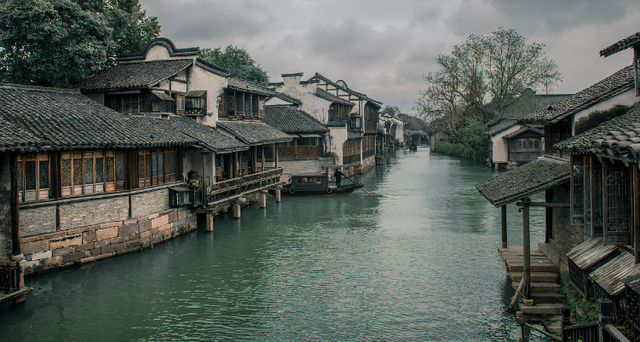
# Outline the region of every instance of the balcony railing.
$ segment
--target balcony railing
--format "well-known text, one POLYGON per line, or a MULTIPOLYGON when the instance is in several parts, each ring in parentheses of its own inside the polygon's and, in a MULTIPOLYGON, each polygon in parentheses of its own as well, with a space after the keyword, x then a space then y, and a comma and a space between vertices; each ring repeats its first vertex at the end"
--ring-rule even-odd
POLYGON ((352 155, 347 155, 343 156, 343 164, 347 165, 352 164, 359 164, 361 161, 360 157, 361 157, 360 153, 352 155))
POLYGON ((265 189, 279 183, 283 170, 282 168, 265 171, 215 183, 207 187, 206 205, 210 205, 248 193, 265 189))
POLYGON ((321 146, 280 146, 278 149, 278 155, 282 160, 291 159, 317 159, 318 157, 321 146))
POLYGON ((537 159, 541 154, 540 152, 509 152, 509 161, 513 161, 521 163, 522 162, 527 162, 532 161, 537 159))
POLYGON ((22 270, 20 266, 16 263, 0 263, 0 292, 4 292, 6 294, 20 290, 20 278, 22 270))

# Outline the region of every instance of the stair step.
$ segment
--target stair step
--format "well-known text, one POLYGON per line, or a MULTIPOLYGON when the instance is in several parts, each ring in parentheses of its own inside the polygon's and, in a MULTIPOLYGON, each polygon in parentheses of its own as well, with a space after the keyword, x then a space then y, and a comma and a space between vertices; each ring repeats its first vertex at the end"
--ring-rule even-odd
MULTIPOLYGON (((558 274, 551 272, 531 272, 530 277, 531 282, 542 282, 557 283, 558 279, 558 274)), ((510 272, 509 275, 512 281, 519 283, 523 276, 523 272, 510 272)))
MULTIPOLYGON (((530 286, 532 292, 549 293, 557 293, 557 292, 562 286, 563 285, 557 283, 539 282, 531 282, 530 286)), ((516 291, 519 284, 519 282, 512 282, 512 286, 516 291)))
POLYGON ((564 295, 556 293, 535 292, 531 291, 530 296, 533 300, 534 298, 534 303, 562 303, 565 297, 564 295))
POLYGON ((537 304, 532 306, 520 305, 520 309, 524 315, 531 316, 550 316, 561 315, 563 306, 562 304, 537 304))
MULTIPOLYGON (((534 264, 532 263, 530 268, 532 272, 554 272, 557 270, 556 269, 555 265, 551 264, 534 264)), ((523 272, 523 264, 509 264, 507 269, 511 272, 523 272)))

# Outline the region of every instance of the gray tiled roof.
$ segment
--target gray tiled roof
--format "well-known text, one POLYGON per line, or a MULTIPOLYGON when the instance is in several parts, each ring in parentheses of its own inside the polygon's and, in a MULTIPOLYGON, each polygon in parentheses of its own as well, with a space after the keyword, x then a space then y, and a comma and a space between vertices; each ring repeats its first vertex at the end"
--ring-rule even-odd
POLYGON ((595 154, 603 156, 612 156, 636 162, 640 159, 640 108, 637 104, 625 114, 607 121, 592 129, 556 144, 553 148, 559 150, 575 153, 588 154, 595 154))
POLYGON ((289 135, 281 131, 262 122, 248 121, 218 121, 218 127, 228 132, 243 142, 250 145, 290 142, 292 139, 289 135))
POLYGON ((157 138, 174 136, 175 135, 183 136, 187 139, 190 139, 210 150, 217 153, 233 152, 246 150, 250 147, 230 135, 214 128, 197 122, 191 118, 182 116, 171 116, 168 118, 163 118, 159 116, 133 116, 128 119, 148 132, 153 134, 157 138))
POLYGON ((324 90, 316 87, 315 92, 315 96, 326 100, 332 102, 349 106, 354 106, 354 104, 347 100, 341 98, 332 94, 331 94, 324 90))
POLYGON ((571 96, 555 102, 548 107, 539 109, 525 116, 520 122, 538 124, 549 124, 558 122, 569 116, 579 112, 598 103, 613 97, 633 88, 634 84, 633 66, 628 66, 613 74, 591 86, 571 96))
POLYGON ((530 131, 540 135, 540 136, 544 136, 544 132, 542 130, 532 127, 527 126, 523 126, 516 131, 503 136, 503 139, 511 139, 516 137, 526 132, 530 131))
POLYGON ((329 131, 329 129, 318 121, 302 111, 286 105, 271 105, 265 107, 265 115, 263 122, 284 132, 289 134, 306 133, 316 133, 320 134, 329 131))
POLYGON ((306 82, 310 82, 313 79, 319 79, 333 86, 350 94, 360 98, 368 101, 375 105, 380 106, 382 105, 382 102, 372 99, 365 95, 366 94, 360 93, 355 91, 350 88, 343 87, 334 82, 326 77, 316 72, 317 73, 306 82))
POLYGON ((619 41, 600 51, 600 56, 607 57, 616 53, 638 45, 640 45, 640 32, 631 35, 619 41))
MULTIPOLYGON (((146 126, 132 120, 130 116, 119 113, 99 104, 83 95, 78 90, 62 89, 0 84, 0 122, 8 122, 14 127, 29 132, 22 137, 26 139, 37 138, 29 145, 35 150, 67 149, 76 148, 116 148, 182 146, 198 143, 195 139, 181 134, 173 134, 170 130, 166 135, 150 131, 151 127, 146 126)), ((8 141, 4 148, 25 144, 14 139, 8 141)))
POLYGON ((18 125, 12 123, 4 120, 0 120, 0 151, 9 150, 31 150, 37 148, 37 146, 41 146, 46 145, 46 141, 32 134, 18 125))
POLYGON ((275 92, 275 97, 276 97, 284 101, 297 105, 301 105, 302 103, 302 101, 280 92, 275 92))
POLYGON ((228 78, 228 84, 227 88, 230 89, 250 93, 267 96, 276 96, 275 91, 257 84, 236 78, 228 78))
POLYGON ((502 120, 493 126, 486 132, 483 134, 492 136, 503 131, 516 125, 519 122, 515 119, 505 119, 507 120, 502 120))
POLYGON ((193 64, 193 59, 174 59, 170 60, 148 61, 126 63, 122 63, 101 72, 75 85, 76 88, 86 91, 104 91, 130 89, 149 88, 187 68, 193 64))
POLYGON ((550 188, 556 185, 569 181, 570 173, 570 168, 568 163, 545 161, 547 160, 539 159, 493 177, 483 182, 476 184, 478 191, 490 202, 497 207, 520 200, 550 188))

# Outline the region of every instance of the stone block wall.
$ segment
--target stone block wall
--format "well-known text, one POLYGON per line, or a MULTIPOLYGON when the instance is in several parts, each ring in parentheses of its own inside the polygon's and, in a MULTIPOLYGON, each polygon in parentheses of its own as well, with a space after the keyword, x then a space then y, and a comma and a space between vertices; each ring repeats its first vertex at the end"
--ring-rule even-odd
POLYGON ((72 229, 32 236, 21 237, 21 244, 22 252, 25 257, 25 274, 29 275, 44 271, 93 261, 113 256, 142 250, 154 243, 159 243, 198 228, 196 215, 191 213, 190 209, 176 208, 178 209, 170 209, 144 216, 72 229))
POLYGON ((20 209, 20 232, 21 236, 30 236, 39 234, 56 232, 56 205, 49 205, 47 206, 37 207, 24 209, 20 209))
POLYGON ((148 215, 152 213, 169 209, 169 190, 166 188, 155 191, 147 192, 131 196, 131 211, 132 217, 138 217, 148 215))
POLYGON ((12 239, 12 225, 11 202, 11 161, 10 154, 2 151, 0 154, 0 260, 4 261, 9 260, 13 250, 12 239))
POLYGON ((65 230, 108 222, 119 221, 127 219, 129 215, 129 203, 128 196, 121 196, 121 197, 102 199, 89 200, 85 202, 79 202, 60 205, 58 210, 60 211, 59 215, 60 219, 58 230, 65 230))

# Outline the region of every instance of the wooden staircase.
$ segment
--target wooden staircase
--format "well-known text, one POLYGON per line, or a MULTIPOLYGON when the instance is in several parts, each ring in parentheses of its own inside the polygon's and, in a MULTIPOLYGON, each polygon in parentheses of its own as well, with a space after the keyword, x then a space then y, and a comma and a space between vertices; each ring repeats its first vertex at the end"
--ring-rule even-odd
MULTIPOLYGON (((530 299, 533 299, 533 305, 524 305, 522 298, 519 302, 519 307, 526 321, 530 323, 542 323, 550 333, 556 333, 560 332, 560 322, 562 318, 562 311, 564 296, 558 292, 562 287, 561 282, 561 278, 555 266, 544 254, 538 247, 531 247, 530 253, 531 269, 531 291, 530 299)), ((523 247, 509 247, 505 248, 499 247, 498 252, 503 257, 509 276, 512 281, 512 285, 516 290, 523 276, 523 247)))

